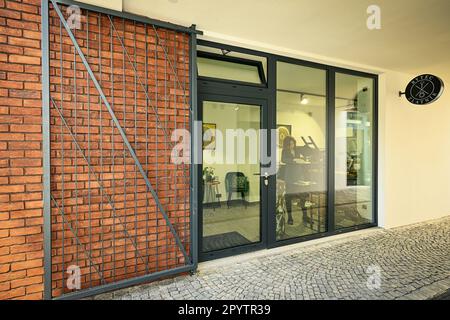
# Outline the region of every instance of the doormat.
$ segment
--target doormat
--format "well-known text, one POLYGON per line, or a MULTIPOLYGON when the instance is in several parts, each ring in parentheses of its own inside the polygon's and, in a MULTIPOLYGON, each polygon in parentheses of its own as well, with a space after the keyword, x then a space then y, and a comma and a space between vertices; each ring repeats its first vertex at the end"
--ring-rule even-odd
POLYGON ((203 238, 203 252, 209 252, 229 248, 240 246, 253 243, 238 232, 231 232, 222 234, 207 236, 203 238))

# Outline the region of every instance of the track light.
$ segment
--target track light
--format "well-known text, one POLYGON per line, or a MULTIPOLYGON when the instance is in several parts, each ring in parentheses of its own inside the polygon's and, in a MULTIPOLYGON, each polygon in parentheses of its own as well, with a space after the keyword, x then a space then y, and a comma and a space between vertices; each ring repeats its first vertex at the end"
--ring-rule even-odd
POLYGON ((300 97, 300 103, 303 105, 307 105, 309 103, 309 99, 303 94, 301 94, 300 97))

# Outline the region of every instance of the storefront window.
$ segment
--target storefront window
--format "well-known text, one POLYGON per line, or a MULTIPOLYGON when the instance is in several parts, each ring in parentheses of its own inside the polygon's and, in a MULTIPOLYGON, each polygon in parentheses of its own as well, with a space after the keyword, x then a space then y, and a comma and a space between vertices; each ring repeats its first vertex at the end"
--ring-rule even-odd
POLYGON ((326 231, 326 189, 326 131, 326 71, 282 62, 277 62, 277 126, 278 134, 276 202, 276 240, 284 240, 319 233, 326 231))
POLYGON ((371 78, 359 77, 351 75, 336 73, 335 128, 335 228, 340 229, 372 223, 373 219, 372 205, 373 185, 373 124, 374 80, 371 78))

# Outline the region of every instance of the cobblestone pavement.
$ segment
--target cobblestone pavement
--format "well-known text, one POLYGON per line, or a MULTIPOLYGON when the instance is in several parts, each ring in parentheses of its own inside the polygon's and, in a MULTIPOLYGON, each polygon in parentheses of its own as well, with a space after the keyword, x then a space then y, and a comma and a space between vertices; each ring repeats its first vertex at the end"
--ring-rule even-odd
POLYGON ((390 230, 381 229, 318 244, 305 245, 286 251, 266 255, 212 268, 207 268, 191 276, 184 276, 125 289, 97 296, 92 299, 175 299, 179 300, 202 299, 361 299, 429 299, 440 296, 450 288, 450 217, 429 222, 390 230))

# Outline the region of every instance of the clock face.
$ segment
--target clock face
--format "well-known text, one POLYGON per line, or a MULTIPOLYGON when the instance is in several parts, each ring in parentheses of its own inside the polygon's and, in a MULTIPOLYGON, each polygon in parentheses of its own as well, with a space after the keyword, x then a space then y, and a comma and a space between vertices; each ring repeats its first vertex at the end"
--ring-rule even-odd
POLYGON ((431 103, 437 100, 442 94, 444 89, 444 85, 442 80, 438 77, 433 75, 425 74, 414 78, 408 85, 405 93, 406 97, 410 103, 417 105, 426 105, 431 103))

